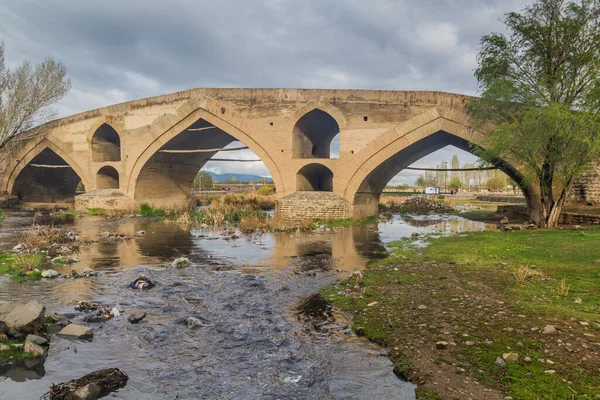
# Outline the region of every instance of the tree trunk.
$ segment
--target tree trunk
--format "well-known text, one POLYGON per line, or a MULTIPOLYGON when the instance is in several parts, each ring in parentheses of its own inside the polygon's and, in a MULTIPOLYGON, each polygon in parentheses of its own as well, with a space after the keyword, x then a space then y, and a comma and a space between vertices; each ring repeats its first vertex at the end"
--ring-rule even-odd
POLYGON ((530 204, 528 204, 529 208, 530 218, 541 228, 556 228, 558 224, 560 215, 561 213, 567 197, 567 190, 563 189, 555 202, 553 196, 540 195, 538 199, 530 204))

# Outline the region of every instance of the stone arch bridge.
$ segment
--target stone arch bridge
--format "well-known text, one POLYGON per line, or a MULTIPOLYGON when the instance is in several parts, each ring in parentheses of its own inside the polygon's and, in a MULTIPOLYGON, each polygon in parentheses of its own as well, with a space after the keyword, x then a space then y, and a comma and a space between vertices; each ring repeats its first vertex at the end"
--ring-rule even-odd
MULTIPOLYGON (((377 214, 380 194, 389 180, 404 168, 420 158, 449 144, 468 151, 481 142, 482 134, 469 128, 464 106, 467 96, 437 92, 350 90, 259 89, 194 89, 186 91, 123 103, 82 113, 50 122, 13 138, 0 152, 0 168, 1 190, 25 202, 42 203, 74 202, 78 182, 83 182, 87 193, 76 197, 88 207, 131 209, 144 202, 156 207, 174 208, 186 206, 193 180, 197 172, 218 150, 236 140, 248 147, 262 160, 270 172, 277 189, 278 212, 287 217, 358 218, 377 214), (330 158, 330 143, 340 133, 340 158, 330 158)), ((498 160, 491 160, 518 183, 521 176, 516 169, 498 160)), ((528 199, 535 195, 525 188, 528 199)))

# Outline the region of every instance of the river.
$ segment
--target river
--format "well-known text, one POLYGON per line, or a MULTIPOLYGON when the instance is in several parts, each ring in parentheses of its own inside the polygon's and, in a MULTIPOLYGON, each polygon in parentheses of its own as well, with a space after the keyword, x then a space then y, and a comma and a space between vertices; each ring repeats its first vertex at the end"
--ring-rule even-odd
MULTIPOLYGON (((390 221, 369 225, 306 232, 242 235, 235 239, 222 228, 185 229, 176 225, 140 218, 106 219, 102 217, 74 218, 72 230, 97 242, 83 247, 77 255, 80 261, 59 271, 82 270, 89 266, 100 273, 99 277, 82 279, 61 279, 19 283, 0 276, 0 300, 23 301, 38 299, 51 312, 65 313, 81 324, 82 315, 73 310, 74 301, 87 300, 112 306, 118 305, 126 311, 124 316, 93 324, 93 341, 73 341, 53 336, 48 356, 43 364, 0 366, 0 399, 39 399, 51 384, 70 380, 97 369, 115 367, 123 369, 130 377, 127 386, 112 394, 112 398, 133 399, 415 399, 413 384, 398 379, 384 349, 355 336, 342 325, 329 324, 323 329, 315 329, 314 314, 321 314, 323 305, 312 296, 324 286, 365 267, 370 260, 385 257, 386 243, 409 236, 414 232, 447 235, 492 228, 484 224, 452 216, 394 217, 390 221), (127 286, 143 273, 158 284, 149 291, 132 290, 127 286), (149 315, 139 325, 127 323, 127 310, 142 309, 149 315), (188 257, 192 264, 182 269, 169 268, 169 263, 176 257, 188 257), (190 328, 182 321, 191 316, 199 318, 204 326, 190 328), (120 233, 131 239, 113 241, 104 236, 103 232, 120 233)), ((5 221, 0 227, 0 248, 6 251, 18 242, 17 236, 36 219, 44 218, 27 211, 7 211, 5 221)))

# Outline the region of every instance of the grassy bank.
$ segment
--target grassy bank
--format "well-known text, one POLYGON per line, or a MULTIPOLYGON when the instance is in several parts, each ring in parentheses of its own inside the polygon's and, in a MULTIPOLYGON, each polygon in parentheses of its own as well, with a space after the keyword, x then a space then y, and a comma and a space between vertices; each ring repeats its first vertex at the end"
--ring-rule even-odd
POLYGON ((456 237, 432 239, 428 248, 417 248, 408 240, 394 243, 391 257, 372 265, 361 277, 354 277, 325 289, 322 294, 349 315, 357 332, 389 348, 392 359, 397 363, 396 372, 409 378, 420 385, 420 399, 472 398, 501 399, 508 395, 515 399, 595 399, 600 392, 600 231, 534 231, 502 233, 477 233, 456 237), (548 324, 556 327, 557 333, 542 333, 548 324), (502 359, 509 353, 517 353, 518 360, 514 361, 502 359))

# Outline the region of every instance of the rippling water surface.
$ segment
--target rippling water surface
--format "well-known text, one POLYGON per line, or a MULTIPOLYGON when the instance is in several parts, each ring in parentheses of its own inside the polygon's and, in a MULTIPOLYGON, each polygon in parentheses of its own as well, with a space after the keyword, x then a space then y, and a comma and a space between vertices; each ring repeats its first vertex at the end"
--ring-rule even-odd
MULTIPOLYGON (((119 304, 125 311, 125 316, 90 325, 94 330, 93 342, 84 342, 52 337, 48 358, 43 364, 0 367, 0 399, 39 399, 52 383, 66 381, 101 368, 118 367, 130 374, 129 384, 111 396, 124 399, 414 399, 414 385, 397 379, 384 350, 342 329, 334 334, 315 330, 304 318, 298 318, 298 306, 324 286, 354 271, 363 269, 370 260, 384 256, 386 243, 409 236, 414 232, 449 234, 486 229, 486 225, 454 217, 433 216, 406 218, 395 216, 390 222, 323 231, 249 235, 234 239, 222 229, 194 229, 189 231, 174 225, 134 218, 114 220, 93 217, 77 218, 72 229, 85 236, 99 241, 81 249, 78 263, 58 271, 81 270, 88 266, 101 273, 97 278, 45 280, 22 284, 0 277, 0 300, 40 300, 50 312, 67 313, 77 323, 83 317, 72 308, 77 300, 88 300, 112 306, 119 304), (152 290, 141 292, 126 287, 142 273, 158 284, 152 290), (127 323, 127 310, 142 309, 149 314, 142 323, 134 325, 127 323), (192 264, 183 270, 166 267, 175 257, 187 256, 192 264), (131 240, 111 241, 100 235, 104 232, 119 233, 131 236, 131 240), (204 325, 190 329, 182 321, 191 315, 200 319, 204 325), (142 236, 134 236, 140 229, 148 232, 142 236)), ((9 249, 18 242, 17 235, 28 227, 34 218, 32 212, 10 211, 0 229, 0 248, 9 249)))

